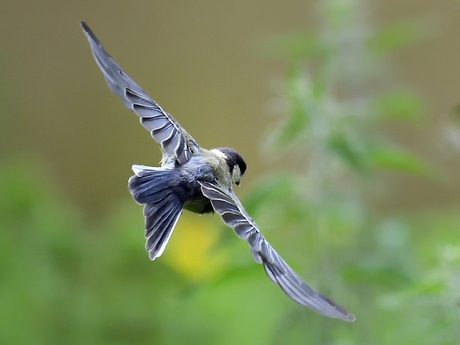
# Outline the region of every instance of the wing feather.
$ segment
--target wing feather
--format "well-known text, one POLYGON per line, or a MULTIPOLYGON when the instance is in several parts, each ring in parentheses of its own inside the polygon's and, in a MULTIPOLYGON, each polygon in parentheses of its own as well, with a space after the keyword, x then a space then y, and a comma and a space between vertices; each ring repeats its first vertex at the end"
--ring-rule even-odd
POLYGON ((171 115, 167 113, 136 84, 133 79, 128 76, 115 61, 105 50, 97 38, 88 26, 82 21, 81 26, 89 41, 95 60, 102 71, 109 86, 115 94, 121 98, 126 107, 134 111, 140 118, 140 122, 146 129, 150 131, 154 140, 161 144, 164 151, 169 154, 174 155, 179 164, 183 164, 189 161, 193 154, 200 148, 196 142, 180 125, 171 115))
POLYGON ((342 319, 346 321, 354 321, 355 317, 340 306, 325 296, 314 290, 304 282, 302 278, 288 265, 266 240, 260 232, 255 222, 248 214, 236 196, 231 191, 227 191, 215 184, 208 182, 200 182, 201 186, 202 192, 210 200, 214 210, 222 217, 223 221, 235 231, 238 236, 244 239, 249 243, 252 255, 257 262, 263 264, 266 273, 271 280, 279 285, 284 292, 292 299, 298 303, 312 309, 325 316, 342 319))

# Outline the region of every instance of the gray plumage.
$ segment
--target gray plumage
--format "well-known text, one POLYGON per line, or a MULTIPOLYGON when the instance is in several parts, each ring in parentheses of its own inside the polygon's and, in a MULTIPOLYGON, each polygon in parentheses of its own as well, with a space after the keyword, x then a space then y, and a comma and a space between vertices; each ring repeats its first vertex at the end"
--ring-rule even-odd
POLYGON ((167 113, 140 88, 120 67, 105 50, 87 25, 82 22, 81 26, 89 41, 96 61, 102 71, 109 86, 121 99, 125 105, 139 116, 141 124, 150 131, 153 139, 160 143, 163 150, 162 167, 151 167, 139 165, 133 165, 134 176, 129 179, 128 188, 134 199, 144 206, 146 246, 151 261, 161 256, 180 216, 184 209, 201 214, 210 213, 214 211, 220 215, 225 223, 234 230, 237 235, 248 242, 253 256, 257 263, 262 263, 266 273, 291 299, 326 316, 354 322, 354 316, 334 302, 307 285, 302 279, 280 256, 263 237, 254 221, 248 214, 232 190, 232 184, 239 184, 241 176, 245 173, 246 164, 240 154, 229 148, 219 148, 208 150, 200 147, 196 142, 171 115, 167 113))
POLYGON ((86 24, 82 21, 81 26, 87 36, 91 46, 94 58, 102 71, 107 82, 112 91, 121 98, 126 107, 134 111, 140 118, 141 123, 146 129, 150 131, 153 138, 160 144, 166 153, 174 155, 180 164, 187 162, 198 148, 198 146, 195 141, 178 123, 171 115, 167 113, 140 88, 120 67, 114 60, 104 49, 97 38, 86 24))

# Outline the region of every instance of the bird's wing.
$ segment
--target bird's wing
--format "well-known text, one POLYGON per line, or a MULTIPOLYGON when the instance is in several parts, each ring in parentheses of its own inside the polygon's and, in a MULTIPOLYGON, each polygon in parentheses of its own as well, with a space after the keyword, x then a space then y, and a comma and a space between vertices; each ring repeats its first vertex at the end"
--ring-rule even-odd
POLYGON ((127 107, 135 112, 140 118, 140 122, 146 129, 150 131, 152 136, 162 147, 165 152, 175 156, 180 165, 189 161, 193 154, 199 147, 195 141, 180 125, 171 115, 167 113, 138 86, 121 68, 115 61, 105 50, 97 38, 88 26, 82 21, 81 26, 89 41, 95 60, 102 71, 109 86, 115 94, 119 96, 127 107))
POLYGON ((262 263, 267 274, 272 281, 279 285, 288 296, 299 304, 306 306, 325 316, 342 319, 346 321, 354 321, 355 317, 340 306, 325 296, 314 290, 304 282, 300 276, 288 265, 266 240, 260 232, 255 222, 248 214, 235 194, 226 191, 219 186, 215 184, 207 182, 200 182, 202 192, 206 197, 210 199, 213 209, 220 215, 225 223, 235 231, 238 236, 244 239, 249 243, 252 254, 254 258, 258 263, 262 263))

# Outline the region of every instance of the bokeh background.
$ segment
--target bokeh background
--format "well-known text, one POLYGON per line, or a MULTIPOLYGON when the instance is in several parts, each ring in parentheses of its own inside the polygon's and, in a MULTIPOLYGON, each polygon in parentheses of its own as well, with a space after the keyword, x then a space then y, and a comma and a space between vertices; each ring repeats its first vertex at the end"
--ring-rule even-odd
POLYGON ((460 182, 460 1, 371 0, 189 2, 185 1, 16 2, 4 0, 0 17, 0 265, 0 344, 352 344, 458 344, 460 340, 460 182), (139 85, 182 124, 203 147, 231 146, 244 156, 249 168, 237 192, 269 241, 307 281, 354 313, 358 320, 351 324, 324 318, 291 302, 265 275, 261 266, 254 263, 246 245, 215 217, 184 214, 163 257, 152 263, 144 250, 142 209, 132 201, 126 187, 132 164, 156 165, 162 157, 158 146, 107 87, 78 23, 84 19, 114 58, 139 85))

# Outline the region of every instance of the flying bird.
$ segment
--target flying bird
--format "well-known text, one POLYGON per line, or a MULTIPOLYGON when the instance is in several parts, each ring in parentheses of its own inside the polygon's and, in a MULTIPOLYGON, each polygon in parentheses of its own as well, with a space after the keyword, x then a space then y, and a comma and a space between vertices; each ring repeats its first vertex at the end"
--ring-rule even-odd
POLYGON ((233 149, 222 147, 209 150, 201 147, 171 115, 166 112, 153 100, 129 77, 106 51, 92 31, 85 23, 81 21, 81 26, 88 39, 95 59, 112 91, 121 98, 126 107, 139 116, 141 124, 150 132, 153 139, 161 145, 163 153, 160 167, 133 165, 134 176, 128 180, 128 188, 134 199, 144 206, 146 249, 152 261, 162 255, 183 209, 200 214, 216 212, 228 226, 232 228, 239 237, 247 241, 254 259, 258 263, 262 263, 268 277, 279 286, 294 301, 328 317, 337 318, 347 321, 354 321, 355 317, 330 299, 313 289, 287 264, 262 235, 257 225, 247 212, 233 191, 232 186, 239 183, 246 170, 246 164, 242 156, 233 149))

